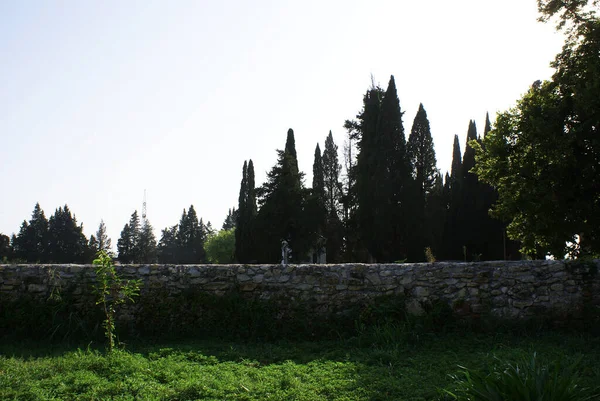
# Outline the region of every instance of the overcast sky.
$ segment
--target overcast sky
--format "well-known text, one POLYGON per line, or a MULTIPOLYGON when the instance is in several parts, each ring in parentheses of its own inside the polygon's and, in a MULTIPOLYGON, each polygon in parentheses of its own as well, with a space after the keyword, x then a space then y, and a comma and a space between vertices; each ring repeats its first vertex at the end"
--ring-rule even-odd
POLYGON ((537 22, 536 0, 246 1, 112 1, 62 1, 0 0, 0 233, 17 233, 22 220, 29 220, 35 203, 39 201, 48 218, 58 206, 68 204, 89 237, 103 218, 115 247, 121 230, 135 209, 140 210, 146 188, 148 217, 159 240, 161 228, 177 224, 183 209, 193 204, 199 215, 219 229, 230 207, 236 207, 243 161, 253 158, 259 186, 276 160, 275 148, 283 148, 288 127, 294 129, 299 162, 310 187, 314 148, 331 130, 341 152, 345 138, 344 120, 356 116, 372 75, 385 89, 391 74, 395 76, 407 138, 420 101, 424 104, 431 124, 439 168, 444 172, 450 168, 453 136, 458 133, 463 148, 470 119, 475 119, 481 134, 487 110, 493 119, 496 112, 510 108, 533 81, 551 77, 550 64, 563 42, 551 25, 537 22))

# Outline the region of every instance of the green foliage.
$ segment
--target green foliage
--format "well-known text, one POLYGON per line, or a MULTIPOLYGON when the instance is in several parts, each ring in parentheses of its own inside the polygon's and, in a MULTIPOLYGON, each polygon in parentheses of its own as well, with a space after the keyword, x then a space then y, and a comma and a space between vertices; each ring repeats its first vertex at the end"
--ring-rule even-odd
POLYGON ((546 364, 539 362, 536 352, 528 359, 523 358, 517 363, 510 363, 502 362, 502 366, 495 366, 491 372, 487 373, 462 367, 462 373, 452 376, 457 387, 455 391, 444 391, 454 399, 461 401, 501 401, 505 400, 518 401, 579 401, 600 399, 599 388, 594 392, 588 388, 579 387, 579 377, 576 364, 564 366, 559 360, 546 364))
POLYGON ((234 263, 235 259, 235 228, 227 230, 221 230, 217 234, 209 236, 205 243, 205 250, 209 263, 226 264, 234 263))
POLYGON ((108 350, 113 351, 116 345, 116 327, 115 316, 117 311, 117 307, 129 301, 134 302, 133 298, 139 296, 140 284, 140 280, 124 280, 118 276, 112 260, 103 250, 93 262, 95 268, 96 278, 95 290, 98 298, 96 304, 101 305, 104 314, 104 318, 103 326, 105 330, 105 335, 108 342, 108 350))
POLYGON ((391 327, 381 327, 380 338, 388 337, 390 341, 374 343, 363 341, 361 346, 353 339, 339 338, 334 341, 306 341, 292 342, 280 339, 276 343, 213 340, 209 341, 179 342, 152 344, 130 344, 131 352, 117 350, 106 354, 92 348, 47 347, 36 344, 0 344, 0 400, 41 400, 99 399, 104 400, 159 400, 170 401, 200 399, 221 400, 297 400, 302 401, 325 400, 433 400, 438 394, 436 388, 452 388, 452 378, 446 373, 456 371, 456 364, 473 366, 480 370, 494 363, 493 354, 502 359, 515 360, 530 354, 530 349, 537 349, 548 358, 571 360, 583 354, 588 356, 579 366, 582 387, 595 385, 600 369, 597 339, 574 336, 547 336, 527 338, 516 336, 479 336, 459 334, 414 337, 404 342, 402 334, 391 327))
POLYGON ((476 172, 482 179, 498 189, 499 198, 494 210, 496 215, 509 221, 508 234, 522 242, 522 249, 529 257, 542 257, 548 254, 561 258, 568 253, 574 256, 597 253, 600 249, 600 198, 598 188, 600 184, 600 138, 598 134, 600 99, 598 95, 600 91, 600 20, 592 14, 585 13, 581 8, 587 1, 539 1, 540 9, 546 18, 556 14, 572 28, 563 50, 554 60, 555 73, 550 81, 535 82, 514 108, 498 114, 495 128, 486 136, 481 146, 474 144, 478 151, 476 172))

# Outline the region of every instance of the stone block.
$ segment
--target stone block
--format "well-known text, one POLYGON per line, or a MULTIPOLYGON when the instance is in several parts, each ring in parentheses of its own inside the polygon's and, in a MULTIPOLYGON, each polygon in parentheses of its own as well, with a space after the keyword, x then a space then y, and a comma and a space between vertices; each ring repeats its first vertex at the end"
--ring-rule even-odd
POLYGON ((238 282, 246 282, 251 280, 251 277, 246 274, 238 274, 237 277, 238 282))
POLYGON ((413 291, 415 297, 419 298, 423 298, 428 296, 430 295, 430 291, 429 288, 425 287, 415 287, 413 291))
POLYGON ((415 299, 413 299, 408 302, 407 302, 405 307, 408 314, 415 316, 422 316, 426 313, 424 309, 419 301, 415 299))
POLYGON ((47 291, 47 287, 48 288, 46 285, 38 284, 29 284, 27 287, 27 291, 33 293, 38 293, 47 291))

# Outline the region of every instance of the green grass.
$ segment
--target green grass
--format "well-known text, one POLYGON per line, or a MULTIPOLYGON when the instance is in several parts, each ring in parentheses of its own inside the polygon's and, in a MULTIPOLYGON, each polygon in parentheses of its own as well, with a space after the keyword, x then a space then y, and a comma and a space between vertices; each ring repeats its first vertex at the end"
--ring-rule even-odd
POLYGON ((461 371, 458 365, 489 372, 499 360, 514 361, 529 357, 535 352, 541 361, 559 360, 569 363, 581 358, 578 368, 582 387, 597 387, 600 377, 600 339, 581 335, 547 333, 535 336, 519 336, 512 334, 485 335, 481 334, 394 335, 394 330, 379 329, 367 335, 336 341, 260 343, 246 343, 211 340, 170 344, 128 344, 127 351, 118 351, 108 354, 92 346, 80 348, 62 345, 0 344, 0 400, 312 400, 437 400, 439 388, 453 389, 452 375, 461 371))

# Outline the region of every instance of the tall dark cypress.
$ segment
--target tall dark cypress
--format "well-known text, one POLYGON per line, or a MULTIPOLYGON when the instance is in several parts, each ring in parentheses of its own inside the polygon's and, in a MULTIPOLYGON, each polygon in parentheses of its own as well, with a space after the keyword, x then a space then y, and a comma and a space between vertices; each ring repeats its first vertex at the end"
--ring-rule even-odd
POLYGON ((237 225, 235 235, 235 258, 240 263, 248 263, 245 251, 244 236, 246 232, 247 213, 246 204, 247 192, 248 194, 247 185, 247 161, 244 161, 238 201, 238 214, 237 225))
POLYGON ((408 155, 413 170, 412 173, 415 180, 415 184, 418 189, 420 195, 423 200, 432 190, 438 175, 437 164, 433 141, 430 129, 430 125, 423 104, 420 104, 418 111, 415 117, 409 138, 407 147, 408 155))
POLYGON ((412 181, 409 163, 406 152, 406 140, 402 120, 402 116, 394 78, 392 75, 382 101, 377 126, 376 140, 378 156, 375 161, 375 187, 376 205, 374 213, 376 229, 370 244, 373 256, 379 261, 393 261, 406 258, 408 249, 409 232, 411 228, 412 209, 411 194, 412 181))
POLYGON ((250 159, 248 163, 247 176, 246 199, 245 204, 244 231, 243 236, 245 244, 245 257, 248 263, 256 263, 257 257, 256 244, 254 230, 257 211, 257 199, 255 181, 255 173, 252 159, 250 159))
POLYGON ((257 226, 256 233, 260 235, 259 243, 256 248, 260 250, 259 262, 278 263, 281 259, 281 240, 287 240, 292 249, 294 263, 304 260, 313 240, 307 231, 308 227, 303 223, 306 192, 303 185, 303 173, 299 172, 293 131, 289 129, 287 137, 285 151, 278 151, 278 162, 269 172, 266 181, 257 193, 261 207, 256 218, 257 226))
POLYGON ((312 192, 324 205, 325 199, 324 169, 322 157, 320 147, 318 143, 315 149, 313 165, 313 173, 312 192))
POLYGON ((325 195, 324 172, 323 162, 319 144, 317 144, 315 150, 313 164, 313 174, 312 187, 306 199, 303 213, 305 217, 303 219, 307 228, 307 233, 311 240, 310 247, 314 250, 320 248, 326 235, 327 217, 327 211, 325 203, 325 195))
POLYGON ((458 135, 454 135, 453 153, 450 176, 447 179, 446 184, 447 188, 448 204, 447 214, 444 232, 444 251, 441 258, 453 260, 463 260, 461 225, 459 215, 463 198, 462 193, 462 159, 458 135))
POLYGON ((379 87, 371 86, 363 98, 363 109, 357 117, 357 121, 347 121, 345 126, 353 126, 357 129, 354 134, 357 140, 358 155, 357 155, 355 188, 357 205, 356 220, 358 228, 358 237, 355 242, 355 256, 359 256, 361 244, 365 246, 369 253, 368 258, 362 258, 361 261, 371 261, 377 252, 374 237, 377 230, 375 216, 378 203, 377 181, 381 178, 376 176, 376 164, 379 156, 378 146, 377 125, 381 108, 381 100, 385 92, 379 87))
POLYGON ((475 165, 475 151, 469 142, 478 140, 477 130, 475 122, 472 119, 469 124, 462 165, 462 199, 459 209, 459 225, 460 229, 459 238, 461 238, 463 249, 463 256, 468 260, 479 260, 483 255, 484 251, 481 246, 481 237, 483 230, 483 221, 481 220, 482 200, 482 195, 476 175, 470 171, 475 165))
POLYGON ((413 200, 413 216, 414 226, 410 237, 411 249, 410 256, 413 261, 423 260, 423 250, 428 246, 432 248, 438 248, 433 244, 435 236, 441 235, 441 233, 434 233, 434 227, 438 227, 432 219, 439 214, 435 209, 439 206, 443 185, 436 164, 436 157, 428 119, 424 108, 421 103, 414 120, 407 146, 408 157, 411 165, 415 191, 417 196, 413 200), (436 206, 430 205, 431 197, 436 185, 436 206))
POLYGON ((338 263, 342 261, 342 251, 344 239, 344 227, 340 217, 342 198, 342 185, 340 181, 341 166, 339 162, 338 153, 338 148, 333 139, 332 133, 330 130, 325 142, 325 147, 322 158, 323 166, 325 203, 327 218, 325 234, 326 240, 326 251, 328 263, 338 263))

